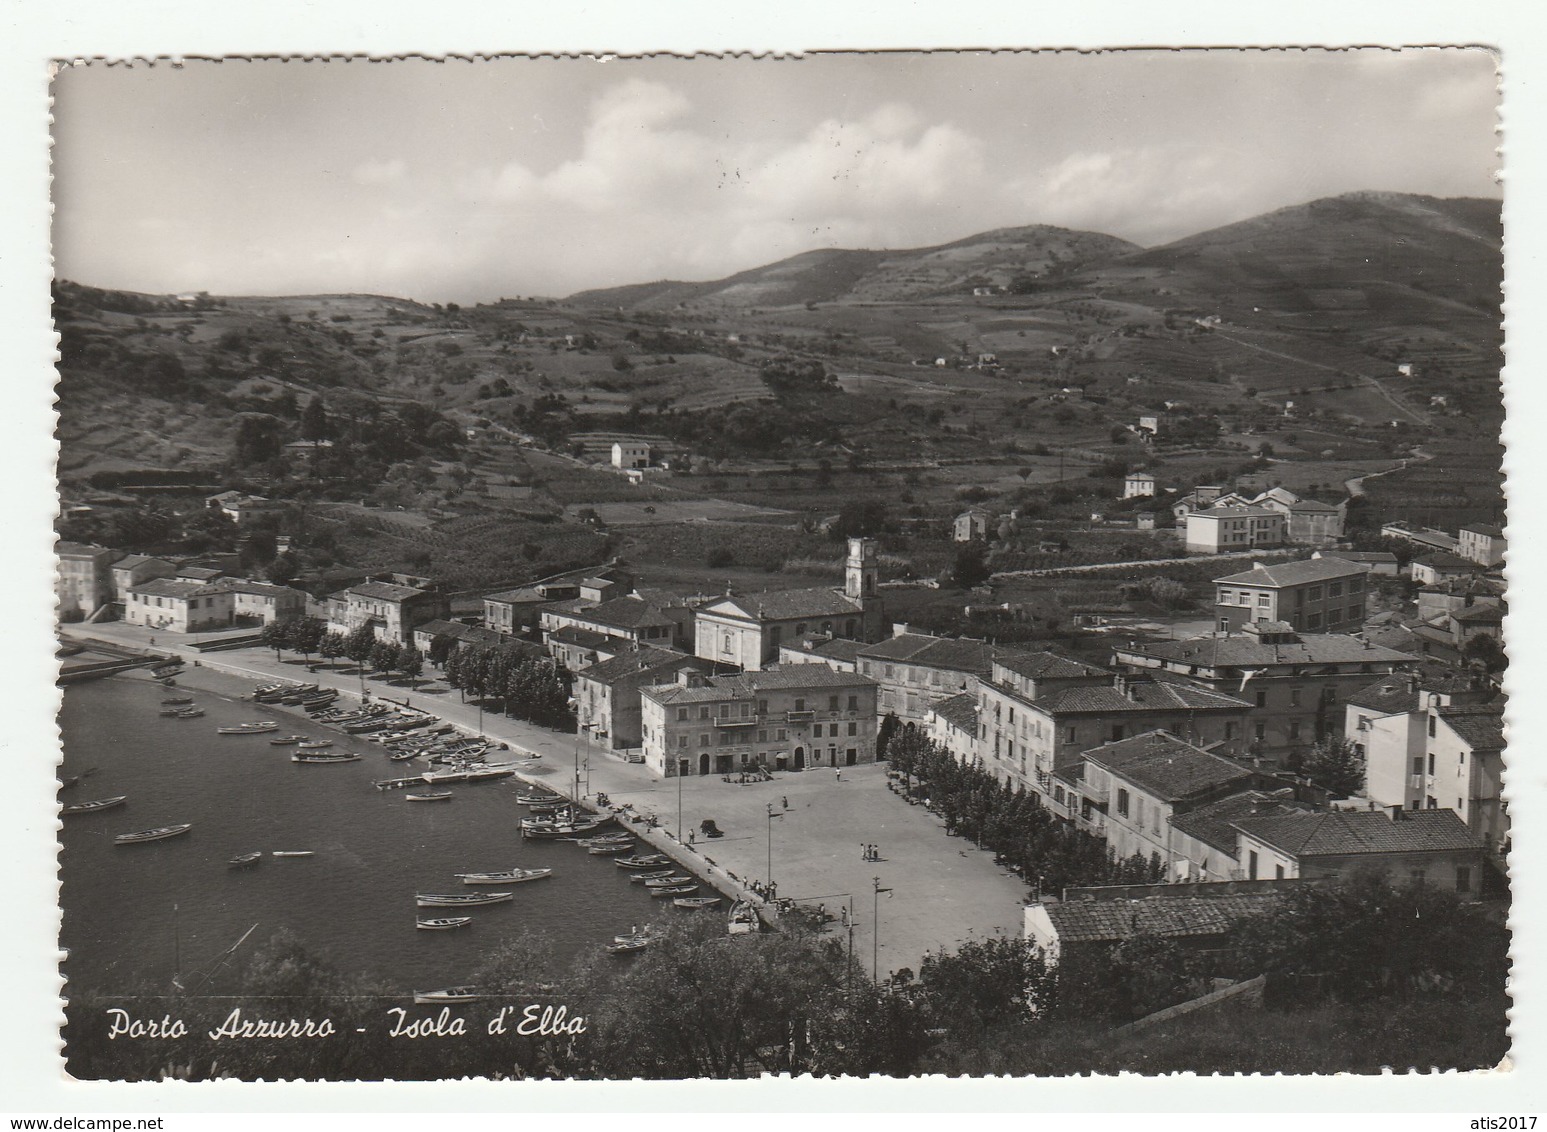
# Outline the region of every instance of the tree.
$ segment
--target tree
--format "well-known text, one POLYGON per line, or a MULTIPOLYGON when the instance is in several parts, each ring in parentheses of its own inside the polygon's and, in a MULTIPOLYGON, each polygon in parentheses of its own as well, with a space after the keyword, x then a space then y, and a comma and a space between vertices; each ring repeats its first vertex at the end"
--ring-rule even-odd
POLYGON ((287 551, 274 557, 266 568, 265 573, 269 581, 277 585, 287 585, 299 575, 299 563, 291 552, 287 551))
POLYGON ((1467 640, 1461 651, 1462 657, 1468 661, 1479 665, 1490 674, 1499 672, 1507 667, 1508 659, 1502 644, 1498 639, 1486 634, 1477 634, 1467 640))
POLYGON ((318 652, 324 660, 331 662, 342 656, 347 655, 347 641, 345 635, 337 632, 329 631, 324 634, 318 646, 318 652))
POLYGON ((1329 737, 1318 741, 1304 759, 1301 769, 1314 782, 1340 798, 1361 794, 1365 787, 1366 768, 1364 760, 1357 751, 1353 743, 1345 739, 1329 737))
POLYGON ((265 463, 276 458, 281 452, 283 441, 283 424, 276 416, 259 413, 243 413, 239 419, 234 444, 234 461, 240 466, 265 463))
POLYGON ((369 662, 372 668, 378 672, 385 674, 389 673, 396 667, 398 658, 402 647, 395 641, 384 639, 376 641, 371 650, 369 656, 369 662))
POLYGON ((417 648, 410 646, 401 651, 397 659, 397 668, 403 675, 411 681, 416 680, 423 670, 424 658, 417 648))
POLYGON ((369 660, 376 641, 373 629, 368 625, 362 625, 349 633, 345 639, 344 655, 361 667, 369 660))
POLYGON ((289 622, 275 620, 265 624, 259 634, 259 641, 263 646, 274 649, 277 661, 281 660, 281 650, 290 646, 289 634, 290 626, 289 622))
POLYGON ((302 653, 309 663, 310 654, 318 650, 327 635, 325 623, 318 618, 302 616, 293 620, 288 636, 290 647, 294 650, 302 653))
POLYGON ((301 435, 304 439, 313 440, 331 439, 333 431, 324 400, 319 394, 311 398, 302 412, 299 425, 301 435))
POLYGON ((991 576, 991 571, 987 563, 985 549, 980 542, 973 541, 962 545, 957 551, 951 572, 951 579, 955 585, 965 589, 969 589, 987 582, 991 576))
POLYGON ((878 725, 875 743, 876 759, 880 760, 886 758, 890 743, 899 726, 899 720, 895 713, 889 711, 881 720, 878 725))

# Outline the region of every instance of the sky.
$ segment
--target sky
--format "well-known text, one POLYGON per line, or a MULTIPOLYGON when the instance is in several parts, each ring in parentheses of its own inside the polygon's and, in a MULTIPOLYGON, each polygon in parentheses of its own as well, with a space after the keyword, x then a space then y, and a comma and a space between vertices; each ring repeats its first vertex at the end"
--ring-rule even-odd
POLYGON ((1499 197, 1495 58, 1485 50, 890 53, 814 55, 801 58, 510 58, 478 61, 240 60, 65 67, 54 83, 55 272, 79 283, 157 293, 276 294, 362 292, 466 303, 665 279, 714 279, 819 247, 900 248, 933 245, 997 227, 1042 224, 1099 231, 1150 246, 1310 199, 1363 189, 1499 197))

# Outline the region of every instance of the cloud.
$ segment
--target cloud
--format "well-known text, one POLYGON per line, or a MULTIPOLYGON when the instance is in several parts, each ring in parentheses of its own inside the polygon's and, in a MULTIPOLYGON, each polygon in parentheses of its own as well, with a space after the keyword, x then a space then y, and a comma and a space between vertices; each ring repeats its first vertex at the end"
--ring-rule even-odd
POLYGON ((368 161, 357 166, 351 171, 351 179, 362 185, 384 185, 402 180, 407 175, 407 166, 400 157, 387 160, 368 161))

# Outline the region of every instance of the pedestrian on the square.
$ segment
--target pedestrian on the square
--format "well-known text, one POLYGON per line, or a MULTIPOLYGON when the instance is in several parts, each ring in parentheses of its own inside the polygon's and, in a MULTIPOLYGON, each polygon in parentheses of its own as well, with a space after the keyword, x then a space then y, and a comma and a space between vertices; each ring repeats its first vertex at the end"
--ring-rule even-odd
POLYGON ((841 769, 836 767, 835 768, 835 781, 841 781, 841 769))
POLYGON ((782 806, 784 810, 788 810, 789 804, 787 796, 782 797, 782 806))

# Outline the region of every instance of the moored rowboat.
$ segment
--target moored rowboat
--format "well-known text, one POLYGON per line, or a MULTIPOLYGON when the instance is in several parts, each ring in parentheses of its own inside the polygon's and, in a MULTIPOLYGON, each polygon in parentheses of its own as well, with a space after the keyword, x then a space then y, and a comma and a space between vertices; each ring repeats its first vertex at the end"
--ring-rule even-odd
POLYGON ((514 869, 505 871, 465 874, 455 874, 466 885, 497 884, 511 884, 540 879, 550 876, 553 869, 543 868, 530 870, 514 869))
POLYGON ((471 924, 473 918, 465 916, 415 920, 417 928, 423 930, 449 930, 464 927, 471 924))
POLYGON ((327 764, 360 761, 361 756, 350 753, 324 753, 306 754, 296 753, 291 756, 291 761, 295 763, 308 764, 327 764))
POLYGON ((115 836, 115 844, 124 845, 141 843, 161 840, 187 833, 192 827, 191 823, 182 824, 123 834, 115 836))
POLYGON ((673 906, 690 910, 705 910, 717 905, 722 901, 720 896, 684 896, 673 898, 673 906))
POLYGON ((410 793, 405 795, 406 800, 410 802, 438 802, 451 800, 453 796, 452 791, 443 791, 439 792, 419 793, 410 793))
POLYGON ((263 855, 261 851, 255 851, 239 855, 228 862, 231 867, 236 868, 249 867, 256 864, 261 861, 263 855))
POLYGON ((275 731, 278 727, 278 723, 273 721, 256 721, 225 727, 217 727, 217 733, 223 735, 239 735, 260 734, 275 731))
POLYGON ((670 863, 668 858, 662 854, 650 854, 615 858, 613 863, 618 867, 624 869, 649 869, 670 863))
POLYGON ((685 896, 696 892, 699 886, 695 883, 661 888, 653 888, 649 890, 649 895, 654 898, 661 898, 685 896))
POLYGON ((67 815, 97 812, 113 808, 124 803, 128 796, 118 796, 114 797, 69 805, 63 807, 61 813, 67 815))
POLYGON ((510 902, 513 898, 513 892, 493 892, 491 893, 444 894, 416 894, 416 900, 418 907, 445 907, 474 906, 510 902))
POLYGON ((307 850, 305 851, 273 851, 272 856, 279 858, 308 858, 314 856, 315 851, 307 850))

